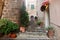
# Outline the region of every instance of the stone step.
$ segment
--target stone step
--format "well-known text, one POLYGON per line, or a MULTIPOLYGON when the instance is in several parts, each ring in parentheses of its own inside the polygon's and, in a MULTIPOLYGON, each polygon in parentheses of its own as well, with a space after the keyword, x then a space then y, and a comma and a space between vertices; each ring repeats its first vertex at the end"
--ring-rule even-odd
MULTIPOLYGON (((36 29, 31 30, 32 28, 30 30, 34 32, 45 32, 45 29, 44 28, 36 27, 34 28, 36 29)), ((31 31, 26 30, 29 32, 31 31)))
POLYGON ((15 39, 17 38, 11 39, 12 38, 8 39, 0 39, 1 40, 56 40, 58 39, 54 39, 44 38, 27 38, 25 39, 26 38, 21 39, 23 38, 19 39, 15 39))
MULTIPOLYGON (((47 37, 46 33, 38 32, 29 32, 21 33, 21 31, 18 35, 17 39, 24 39, 22 40, 26 39, 29 40, 27 39, 32 40, 50 40, 51 39, 47 37)), ((52 40, 53 40, 57 39, 56 38, 54 35, 54 38, 52 40)))
POLYGON ((46 32, 26 32, 22 33, 20 32, 19 34, 31 35, 46 35, 46 32))

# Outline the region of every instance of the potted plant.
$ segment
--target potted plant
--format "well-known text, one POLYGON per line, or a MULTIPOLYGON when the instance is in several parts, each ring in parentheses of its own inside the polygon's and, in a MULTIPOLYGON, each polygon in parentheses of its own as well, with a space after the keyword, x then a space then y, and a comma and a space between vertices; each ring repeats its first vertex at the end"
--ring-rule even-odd
POLYGON ((41 27, 43 27, 43 22, 42 21, 38 21, 37 24, 38 25, 41 27))
POLYGON ((10 33, 6 36, 9 38, 16 38, 17 36, 17 34, 13 32, 10 33))
MULTIPOLYGON (((18 26, 16 23, 14 23, 9 20, 6 19, 0 19, 0 20, 2 20, 3 23, 6 23, 0 27, 0 32, 3 33, 4 35, 8 36, 9 34, 13 34, 14 35, 15 34, 15 36, 17 36, 16 33, 14 31, 18 30, 19 27, 18 26), (13 33, 14 33, 14 34, 13 33)), ((12 37, 9 36, 11 39, 12 37)), ((14 36, 13 38, 15 38, 14 36)), ((2 24, 2 23, 1 23, 2 24)))
POLYGON ((48 10, 49 3, 50 2, 46 1, 42 3, 41 10, 43 12, 48 10))
POLYGON ((53 38, 54 34, 54 30, 52 26, 50 26, 46 29, 48 30, 47 35, 49 38, 53 38))
POLYGON ((25 11, 21 14, 20 19, 20 25, 21 23, 20 28, 21 29, 25 30, 27 26, 29 21, 29 17, 27 12, 25 11))
POLYGON ((18 28, 19 30, 19 26, 15 23, 14 23, 9 20, 8 21, 6 27, 8 27, 10 29, 10 33, 8 34, 11 39, 12 38, 16 38, 18 36, 16 35, 18 28), (9 34, 10 34, 11 35, 9 35, 9 34))
POLYGON ((23 5, 20 12, 21 13, 20 16, 20 22, 21 26, 20 24, 20 30, 21 32, 25 32, 27 26, 29 22, 29 18, 28 14, 25 9, 25 6, 23 5))
POLYGON ((25 32, 26 28, 24 26, 20 26, 20 32, 25 32))

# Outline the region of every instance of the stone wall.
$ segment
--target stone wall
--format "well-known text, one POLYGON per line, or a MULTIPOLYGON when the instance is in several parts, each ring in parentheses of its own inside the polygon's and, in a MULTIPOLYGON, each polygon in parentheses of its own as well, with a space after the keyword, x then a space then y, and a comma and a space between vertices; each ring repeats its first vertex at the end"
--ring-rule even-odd
POLYGON ((23 1, 21 0, 5 0, 4 8, 3 11, 2 18, 6 18, 9 19, 14 22, 18 24, 19 24, 19 18, 20 20, 19 16, 20 18, 20 12, 19 14, 20 8, 22 5, 23 1))

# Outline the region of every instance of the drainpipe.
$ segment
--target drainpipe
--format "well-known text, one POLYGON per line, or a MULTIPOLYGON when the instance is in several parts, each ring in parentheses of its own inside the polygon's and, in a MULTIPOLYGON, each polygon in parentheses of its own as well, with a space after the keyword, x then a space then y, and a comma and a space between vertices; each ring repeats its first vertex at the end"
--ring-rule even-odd
MULTIPOLYGON (((50 27, 50 16, 49 7, 49 3, 48 5, 48 6, 44 13, 45 15, 45 27, 46 29, 49 25, 50 27)), ((47 1, 49 2, 49 0, 47 1)))
POLYGON ((47 11, 44 12, 45 16, 45 27, 46 29, 49 25, 49 15, 47 11))

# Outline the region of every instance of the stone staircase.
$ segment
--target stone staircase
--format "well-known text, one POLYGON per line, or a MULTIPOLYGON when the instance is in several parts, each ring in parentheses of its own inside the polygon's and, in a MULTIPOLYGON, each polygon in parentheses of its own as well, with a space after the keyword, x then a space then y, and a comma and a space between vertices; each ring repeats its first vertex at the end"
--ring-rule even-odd
POLYGON ((27 40, 56 40, 55 36, 54 38, 49 38, 48 39, 47 34, 44 28, 37 27, 36 26, 34 31, 33 29, 33 32, 26 31, 25 33, 21 33, 21 31, 18 35, 17 33, 18 37, 15 39, 27 40))
MULTIPOLYGON (((33 32, 29 32, 27 31, 23 33, 20 32, 17 34, 17 38, 12 39, 10 38, 7 39, 6 37, 5 40, 11 40, 9 39, 14 40, 57 40, 55 36, 53 37, 55 38, 49 38, 48 39, 47 34, 48 33, 44 32, 43 28, 37 27, 33 32)), ((1 40, 1 39, 0 38, 0 40, 1 40)))
POLYGON ((55 38, 48 38, 46 34, 47 33, 37 32, 29 32, 21 33, 21 32, 17 34, 17 38, 1 38, 0 40, 58 40, 54 37, 55 38))
POLYGON ((36 27, 32 27, 28 28, 28 30, 26 31, 31 32, 45 32, 45 28, 42 28, 38 26, 36 27))
POLYGON ((19 33, 17 38, 15 39, 27 40, 56 40, 55 36, 54 38, 48 38, 46 34, 47 33, 37 32, 26 32, 24 33, 19 33))

